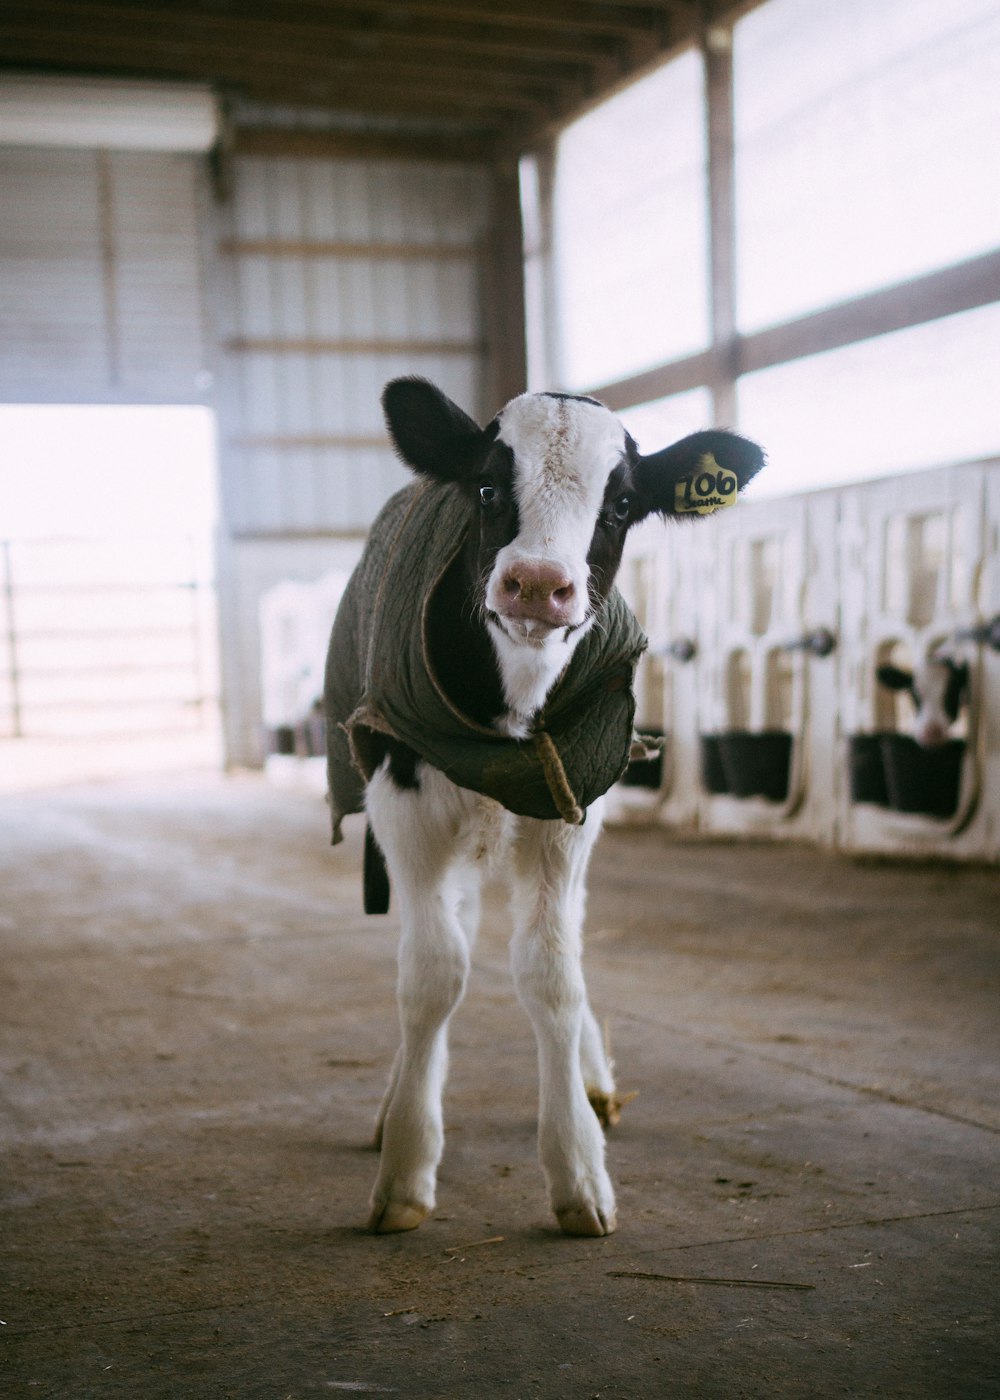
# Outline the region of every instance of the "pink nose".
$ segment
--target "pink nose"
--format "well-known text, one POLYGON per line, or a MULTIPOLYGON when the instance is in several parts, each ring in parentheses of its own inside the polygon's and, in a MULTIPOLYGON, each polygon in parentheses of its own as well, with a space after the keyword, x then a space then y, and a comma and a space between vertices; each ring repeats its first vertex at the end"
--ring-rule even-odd
POLYGON ((560 568, 548 564, 522 561, 510 565, 500 582, 501 611, 510 618, 542 621, 556 626, 568 623, 575 595, 574 584, 560 568))

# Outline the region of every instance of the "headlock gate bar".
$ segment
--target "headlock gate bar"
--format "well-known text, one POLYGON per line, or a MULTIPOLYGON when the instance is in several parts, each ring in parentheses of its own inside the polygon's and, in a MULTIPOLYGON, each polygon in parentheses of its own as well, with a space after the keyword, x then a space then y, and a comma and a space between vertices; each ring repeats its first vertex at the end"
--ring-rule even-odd
POLYGON ((915 473, 787 498, 745 503, 694 530, 648 527, 632 542, 620 583, 651 637, 638 679, 640 721, 665 735, 663 763, 645 779, 656 788, 623 790, 623 813, 654 812, 667 825, 711 832, 812 840, 847 850, 920 854, 995 861, 1000 854, 1000 460, 915 473), (910 669, 942 653, 968 664, 968 693, 944 744, 924 749, 911 737, 916 708, 912 695, 879 685, 876 668, 888 662, 910 669))

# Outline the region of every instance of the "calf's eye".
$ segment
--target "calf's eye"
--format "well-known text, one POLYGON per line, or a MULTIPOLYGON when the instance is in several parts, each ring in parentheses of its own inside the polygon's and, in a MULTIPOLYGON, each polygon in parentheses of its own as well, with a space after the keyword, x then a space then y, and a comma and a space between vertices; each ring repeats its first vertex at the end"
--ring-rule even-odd
POLYGON ((492 483, 486 482, 481 485, 479 490, 480 500, 483 505, 488 505, 494 501, 497 494, 496 489, 492 483))
POLYGON ((631 504, 630 498, 625 494, 616 500, 612 507, 612 513, 614 518, 618 523, 622 523, 627 520, 630 512, 631 504))

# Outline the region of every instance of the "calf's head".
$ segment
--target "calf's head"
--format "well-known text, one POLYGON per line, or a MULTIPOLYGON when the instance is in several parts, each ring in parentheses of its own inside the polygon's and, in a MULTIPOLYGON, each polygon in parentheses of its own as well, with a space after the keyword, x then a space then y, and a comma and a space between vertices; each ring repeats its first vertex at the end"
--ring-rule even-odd
POLYGON ((700 432, 645 457, 617 418, 595 399, 561 394, 525 394, 512 400, 484 430, 426 380, 407 378, 390 381, 382 397, 385 416, 398 454, 417 474, 459 484, 467 493, 475 525, 469 536, 479 603, 489 623, 511 643, 535 647, 583 633, 614 581, 628 529, 651 513, 678 514, 678 486, 713 462, 729 491, 738 490, 763 466, 763 454, 755 444, 725 431, 700 432))
POLYGON ((913 736, 922 747, 932 748, 945 743, 950 728, 957 718, 963 703, 968 699, 969 670, 967 662, 957 660, 946 653, 933 653, 911 671, 889 664, 879 665, 876 672, 878 683, 891 690, 909 692, 916 708, 916 717, 913 736))

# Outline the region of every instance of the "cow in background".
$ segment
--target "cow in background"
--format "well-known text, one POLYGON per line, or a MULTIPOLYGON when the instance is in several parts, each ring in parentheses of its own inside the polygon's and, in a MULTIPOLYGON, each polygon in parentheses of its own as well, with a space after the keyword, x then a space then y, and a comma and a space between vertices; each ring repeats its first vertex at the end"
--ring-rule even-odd
POLYGON ((949 732, 969 698, 969 667, 967 662, 957 659, 944 650, 937 650, 916 664, 912 671, 889 664, 879 665, 875 674, 880 685, 893 691, 907 691, 912 698, 916 712, 913 737, 924 748, 937 748, 948 740, 949 732))

